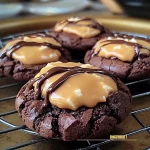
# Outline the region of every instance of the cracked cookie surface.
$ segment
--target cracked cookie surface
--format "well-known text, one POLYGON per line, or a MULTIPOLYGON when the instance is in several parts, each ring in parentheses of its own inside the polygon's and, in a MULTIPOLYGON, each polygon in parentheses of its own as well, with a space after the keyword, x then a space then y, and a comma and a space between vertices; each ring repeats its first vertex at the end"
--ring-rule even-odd
POLYGON ((63 62, 67 62, 72 59, 71 58, 69 51, 61 47, 61 45, 53 38, 43 33, 42 33, 37 34, 25 35, 24 36, 16 38, 11 41, 9 41, 6 45, 0 52, 0 73, 4 74, 6 76, 12 76, 14 79, 19 80, 28 80, 35 76, 40 70, 43 67, 48 63, 46 62, 51 62, 51 56, 50 58, 51 53, 55 55, 52 56, 53 61, 57 60, 54 58, 58 53, 59 55, 58 60, 63 62), (57 51, 57 53, 54 52, 57 51))
MULTIPOLYGON (((44 98, 41 94, 37 99, 35 99, 36 91, 33 86, 28 88, 32 81, 29 81, 20 91, 17 96, 16 101, 16 108, 20 115, 26 126, 33 130, 37 132, 42 136, 46 138, 57 138, 61 139, 65 141, 70 141, 79 139, 90 138, 98 138, 109 133, 110 131, 128 115, 131 109, 131 95, 127 87, 117 78, 114 79, 117 85, 118 89, 117 91, 109 94, 105 102, 101 102, 97 103, 94 107, 90 107, 80 106, 77 110, 73 110, 61 108, 49 102, 46 106, 44 102, 44 98)), ((67 88, 63 90, 68 90, 67 88)))
MULTIPOLYGON (((127 60, 121 60, 114 55, 111 56, 113 57, 109 57, 106 54, 107 58, 103 55, 98 54, 93 55, 93 50, 88 50, 84 58, 84 62, 95 66, 111 72, 114 75, 126 81, 131 80, 137 80, 150 77, 150 43, 148 39, 120 34, 115 34, 117 35, 111 36, 111 35, 106 37, 100 41, 99 40, 99 44, 101 44, 105 41, 109 42, 110 46, 116 42, 115 45, 116 46, 120 46, 124 44, 125 46, 125 44, 135 48, 135 54, 133 54, 133 57, 131 61, 127 60), (140 50, 141 49, 146 49, 146 52, 145 53, 141 53, 140 50)), ((106 50, 111 47, 108 47, 104 49, 106 49, 106 50)), ((118 51, 117 47, 114 47, 117 49, 116 52, 118 51)), ((105 47, 102 45, 101 45, 101 47, 105 47)), ((106 47, 108 43, 105 45, 106 47)), ((124 57, 127 58, 128 56, 124 57)), ((113 48, 113 47, 110 48, 114 49, 113 48)), ((126 51, 126 50, 127 49, 123 50, 126 51)))
POLYGON ((65 47, 71 52, 73 58, 80 58, 84 57, 85 52, 93 47, 94 45, 103 35, 104 34, 110 33, 110 31, 96 21, 90 18, 80 18, 77 17, 73 18, 69 18, 61 22, 57 23, 53 29, 49 32, 49 36, 50 35, 56 39, 65 47), (93 34, 93 30, 97 30, 97 34, 93 34))

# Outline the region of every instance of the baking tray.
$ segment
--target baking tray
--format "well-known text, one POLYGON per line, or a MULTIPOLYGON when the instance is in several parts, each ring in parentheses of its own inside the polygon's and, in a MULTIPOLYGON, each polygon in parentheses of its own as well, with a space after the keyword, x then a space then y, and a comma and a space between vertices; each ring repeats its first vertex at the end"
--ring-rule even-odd
MULTIPOLYGON (((55 150, 60 149, 64 150, 71 149, 83 149, 81 150, 90 149, 96 149, 98 150, 103 149, 105 150, 110 149, 115 150, 126 149, 130 150, 131 149, 148 149, 150 146, 149 142, 150 140, 150 102, 149 100, 150 96, 148 96, 150 93, 150 79, 146 79, 144 80, 126 83, 130 89, 132 93, 133 99, 133 109, 130 115, 119 125, 115 129, 111 134, 124 134, 128 136, 128 141, 113 141, 107 138, 102 141, 95 141, 87 140, 72 142, 65 142, 58 140, 54 139, 49 140, 42 138, 36 133, 26 128, 23 124, 20 118, 15 110, 14 104, 14 100, 17 93, 20 88, 24 83, 14 81, 13 79, 1 76, 0 79, 0 142, 0 149, 6 149, 8 150, 13 149, 17 149, 21 148, 25 150, 33 150, 37 149, 48 150, 46 149, 55 150)), ((21 34, 16 34, 0 38, 0 47, 3 47, 7 41, 21 34)), ((42 32, 48 32, 46 30, 42 30, 42 32)), ((129 31, 124 29, 123 31, 129 31)), ((37 32, 41 32, 41 31, 34 31, 37 32)))

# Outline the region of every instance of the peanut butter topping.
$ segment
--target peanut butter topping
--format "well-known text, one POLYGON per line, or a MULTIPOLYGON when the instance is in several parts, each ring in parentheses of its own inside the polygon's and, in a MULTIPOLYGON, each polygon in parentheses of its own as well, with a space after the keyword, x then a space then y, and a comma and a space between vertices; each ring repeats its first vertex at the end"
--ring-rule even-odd
POLYGON ((147 41, 142 39, 136 39, 136 42, 134 43, 138 43, 144 46, 145 47, 146 47, 150 48, 150 42, 147 41))
POLYGON ((100 49, 101 49, 98 55, 99 56, 107 58, 113 57, 113 56, 118 58, 119 59, 123 61, 130 61, 128 62, 132 61, 134 56, 135 56, 135 52, 134 47, 129 46, 125 44, 109 44, 108 43, 107 41, 102 42, 100 41, 97 43, 96 43, 95 47, 94 52, 98 52, 99 50, 100 49), (109 45, 102 46, 105 44, 107 44, 109 45))
POLYGON ((148 49, 141 48, 140 51, 139 55, 140 54, 141 54, 145 55, 150 56, 150 51, 146 50, 148 49))
POLYGON ((112 36, 99 40, 96 44, 93 49, 93 53, 92 56, 93 56, 97 55, 102 57, 109 58, 114 57, 119 59, 123 61, 131 62, 135 57, 135 56, 140 55, 144 55, 149 56, 150 54, 150 42, 143 38, 129 36, 125 35, 115 34, 112 38, 112 36))
MULTIPOLYGON (((41 86, 42 96, 46 98, 48 95, 48 98, 51 104, 55 105, 60 108, 75 110, 83 106, 89 107, 93 107, 97 105, 100 102, 106 102, 106 100, 110 93, 115 92, 119 89, 117 89, 117 83, 116 85, 115 80, 106 73, 106 74, 102 72, 97 68, 90 65, 77 63, 70 63, 72 62, 66 63, 57 62, 55 63, 51 63, 49 64, 45 67, 35 76, 35 80, 43 76, 43 74, 47 73, 49 70, 49 74, 52 70, 58 71, 60 73, 57 73, 48 78, 47 78, 43 81, 41 86), (48 93, 48 92, 51 87, 52 89, 55 84, 58 85, 59 83, 59 79, 62 84, 56 89, 52 92, 48 93), (65 71, 60 71, 61 69, 65 69, 65 71)), ((39 82, 39 81, 37 80, 34 84, 35 92, 38 86, 39 82)))
POLYGON ((31 65, 37 64, 41 64, 45 63, 58 61, 61 55, 60 51, 58 49, 60 48, 61 50, 61 45, 53 38, 52 37, 48 37, 44 35, 37 34, 37 35, 24 36, 9 42, 2 51, 2 53, 6 53, 7 56, 19 61, 23 63, 24 64, 33 64, 31 65))
POLYGON ((95 21, 91 19, 86 18, 80 19, 82 18, 70 18, 66 20, 56 24, 55 28, 54 26, 54 31, 59 32, 63 31, 65 32, 74 34, 79 36, 83 38, 88 38, 93 37, 101 33, 102 28, 100 24, 99 24, 95 21), (96 28, 96 26, 99 26, 99 28, 96 28))

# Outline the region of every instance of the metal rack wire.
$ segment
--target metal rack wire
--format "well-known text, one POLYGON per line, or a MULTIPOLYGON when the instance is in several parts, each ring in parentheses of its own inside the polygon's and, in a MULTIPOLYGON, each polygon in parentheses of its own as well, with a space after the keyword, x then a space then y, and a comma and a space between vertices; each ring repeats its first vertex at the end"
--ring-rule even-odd
MULTIPOLYGON (((24 147, 41 142, 43 142, 47 140, 48 139, 41 138, 36 132, 32 131, 29 129, 24 125, 18 126, 20 125, 15 125, 3 119, 5 116, 14 115, 16 114, 17 116, 17 111, 15 110, 10 110, 12 111, 3 112, 5 113, 0 112, 0 124, 2 124, 7 126, 10 128, 0 131, 0 135, 1 135, 15 131, 19 131, 26 132, 26 133, 34 135, 39 136, 39 138, 31 140, 31 141, 10 147, 6 148, 6 150, 11 150, 20 148, 24 147)), ((129 88, 131 90, 132 96, 133 99, 141 97, 150 95, 150 88, 149 90, 150 84, 150 77, 149 79, 145 79, 138 81, 127 83, 126 84, 129 88), (141 87, 142 85, 142 88, 138 88, 141 87)), ((137 118, 137 114, 142 112, 143 113, 147 111, 150 111, 150 106, 147 106, 147 107, 135 110, 134 110, 129 114, 140 124, 141 128, 131 131, 127 133, 124 133, 124 135, 130 136, 132 135, 139 134, 144 131, 147 131, 148 134, 150 134, 150 123, 147 127, 142 121, 138 116, 137 118)), ((81 150, 87 150, 95 148, 98 150, 100 147, 111 142, 114 142, 114 140, 107 140, 99 142, 93 143, 92 141, 88 140, 86 140, 86 146, 81 148, 79 147, 76 149, 81 150)), ((14 38, 18 36, 19 35, 25 35, 23 34, 16 34, 18 35, 13 35, 6 37, 1 38, 0 41, 0 48, 2 48, 9 40, 14 38)), ((4 89, 8 89, 18 85, 23 85, 23 83, 17 82, 15 83, 4 85, 0 85, 0 91, 4 89)), ((1 106, 1 102, 9 101, 10 100, 15 99, 16 95, 9 95, 6 97, 0 98, 0 104, 1 106)), ((0 80, 3 80, 4 76, 0 76, 0 80)), ((38 31, 47 33, 47 30, 43 30, 45 31, 38 31)), ((33 33, 37 33, 37 31, 33 32, 28 33, 28 34, 33 33)))

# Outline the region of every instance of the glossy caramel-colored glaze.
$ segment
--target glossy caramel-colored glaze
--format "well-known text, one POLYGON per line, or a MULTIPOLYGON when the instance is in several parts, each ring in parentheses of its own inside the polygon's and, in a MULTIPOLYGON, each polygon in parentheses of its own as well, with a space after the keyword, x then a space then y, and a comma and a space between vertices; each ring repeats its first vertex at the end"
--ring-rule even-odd
MULTIPOLYGON (((76 110, 82 106, 92 107, 96 106, 99 102, 106 102, 107 97, 108 97, 111 92, 116 92, 117 90, 117 86, 114 80, 110 77, 106 75, 93 73, 79 73, 70 77, 57 89, 49 95, 49 101, 54 105, 55 105, 60 108, 64 108, 74 110, 76 110)), ((70 67, 79 66, 85 68, 91 68, 95 69, 96 68, 90 65, 85 65, 78 63, 66 63, 56 62, 58 63, 53 63, 49 64, 45 67, 37 74, 35 78, 45 73, 49 70, 57 66, 70 67)), ((45 97, 47 91, 50 86, 51 85, 66 73, 67 72, 63 72, 55 75, 50 78, 46 79, 41 88, 42 91, 42 95, 45 97)), ((33 85, 36 87, 37 82, 33 85)))
POLYGON ((104 57, 107 58, 113 57, 113 56, 118 58, 119 59, 123 61, 132 61, 133 58, 135 54, 135 51, 133 47, 123 44, 111 44, 104 46, 102 45, 109 43, 106 41, 107 42, 102 42, 102 44, 100 40, 98 43, 97 42, 94 48, 94 51, 95 53, 99 51, 98 56, 104 57))
POLYGON ((10 53, 12 53, 12 58, 21 62, 24 64, 33 64, 31 65, 37 64, 41 64, 45 63, 58 61, 61 55, 60 51, 56 49, 50 48, 49 46, 42 44, 45 43, 49 43, 59 47, 61 46, 56 40, 51 37, 42 37, 37 35, 32 37, 28 36, 24 36, 26 37, 16 39, 9 42, 8 43, 3 50, 4 51, 7 51, 5 55, 10 56, 10 53), (13 47, 18 44, 19 47, 19 42, 23 42, 21 41, 25 42, 23 46, 20 46, 19 48, 13 47), (32 42, 36 43, 32 45, 31 43, 30 47, 28 44, 25 43, 30 43, 32 42), (41 45, 38 45, 38 43, 41 43, 41 45), (7 49, 10 49, 8 52, 7 49), (36 44, 37 42, 37 46, 36 44))
POLYGON ((148 55, 150 55, 150 43, 147 41, 141 38, 139 38, 133 37, 135 38, 123 37, 118 36, 114 37, 109 37, 99 40, 96 44, 93 49, 94 50, 94 54, 98 54, 96 55, 106 58, 115 57, 119 59, 119 60, 131 62, 134 58, 135 54, 138 53, 137 51, 136 53, 136 47, 138 47, 139 48, 139 54, 148 55), (136 45, 137 44, 139 45, 136 45))
POLYGON ((65 32, 74 34, 80 36, 78 37, 87 38, 93 37, 101 33, 100 29, 97 29, 90 26, 95 24, 94 23, 92 20, 83 20, 79 18, 70 18, 66 20, 56 24, 55 28, 54 26, 54 31, 59 32, 63 31, 65 32))

